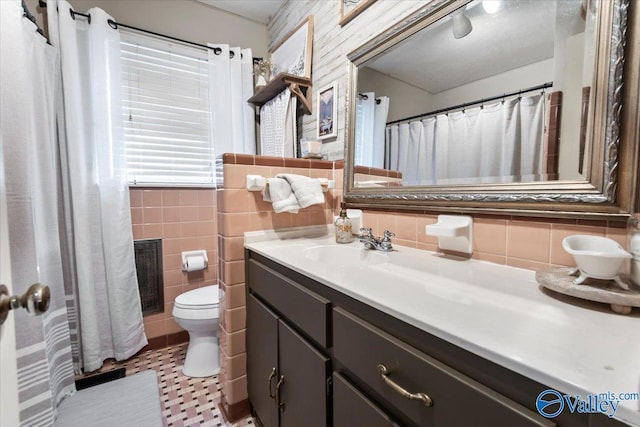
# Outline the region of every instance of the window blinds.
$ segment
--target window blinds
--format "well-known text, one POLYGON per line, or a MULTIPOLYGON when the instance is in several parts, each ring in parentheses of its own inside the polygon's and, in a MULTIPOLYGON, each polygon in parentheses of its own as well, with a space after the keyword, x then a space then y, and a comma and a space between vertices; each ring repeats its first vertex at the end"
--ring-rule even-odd
POLYGON ((129 183, 142 185, 215 185, 215 166, 213 148, 210 134, 209 81, 206 49, 194 48, 180 44, 125 31, 120 33, 123 70, 123 108, 127 163, 129 183))

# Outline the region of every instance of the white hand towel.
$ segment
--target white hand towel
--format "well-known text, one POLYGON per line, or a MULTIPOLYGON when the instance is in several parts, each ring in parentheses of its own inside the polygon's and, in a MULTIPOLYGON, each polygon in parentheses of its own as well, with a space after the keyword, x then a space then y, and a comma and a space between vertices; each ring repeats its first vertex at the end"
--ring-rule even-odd
POLYGON ((277 213, 286 212, 297 213, 300 207, 300 206, 296 197, 292 192, 292 188, 288 181, 280 178, 268 178, 263 195, 263 200, 272 203, 273 210, 277 213))
POLYGON ((320 182, 316 179, 300 175, 292 174, 278 174, 277 177, 282 178, 288 181, 300 207, 303 208, 316 204, 323 204, 325 201, 320 182))

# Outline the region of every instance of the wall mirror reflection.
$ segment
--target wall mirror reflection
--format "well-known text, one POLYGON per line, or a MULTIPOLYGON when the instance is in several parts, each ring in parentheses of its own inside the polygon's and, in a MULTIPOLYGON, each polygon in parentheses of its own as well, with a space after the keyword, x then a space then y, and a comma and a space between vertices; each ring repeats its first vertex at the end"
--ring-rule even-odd
MULTIPOLYGON (((444 185, 528 182, 587 179, 590 151, 586 137, 590 93, 593 81, 596 16, 596 2, 577 0, 544 1, 534 0, 476 0, 462 6, 358 67, 355 131, 354 165, 399 171, 401 177, 390 180, 392 185, 444 185)), ((378 178, 361 174, 355 182, 356 187, 383 185, 378 178)))
POLYGON ((348 73, 345 178, 344 197, 349 206, 546 216, 606 218, 623 221, 635 205, 638 174, 638 79, 640 27, 637 23, 640 8, 626 0, 432 0, 347 54, 348 73))

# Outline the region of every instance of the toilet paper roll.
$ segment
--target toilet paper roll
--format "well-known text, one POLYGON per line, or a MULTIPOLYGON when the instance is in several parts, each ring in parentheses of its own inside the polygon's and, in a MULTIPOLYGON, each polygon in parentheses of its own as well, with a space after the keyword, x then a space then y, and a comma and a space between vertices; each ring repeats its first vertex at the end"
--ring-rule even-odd
POLYGON ((206 267, 206 263, 204 257, 200 256, 190 256, 186 258, 185 268, 184 271, 189 272, 198 271, 202 270, 206 267))

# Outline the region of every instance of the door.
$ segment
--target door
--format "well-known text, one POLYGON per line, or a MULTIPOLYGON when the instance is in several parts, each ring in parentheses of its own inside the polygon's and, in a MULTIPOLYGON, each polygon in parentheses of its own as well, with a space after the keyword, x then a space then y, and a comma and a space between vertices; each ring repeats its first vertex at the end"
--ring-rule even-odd
MULTIPOLYGON (((6 320, 0 327, 0 417, 3 427, 14 427, 19 425, 16 352, 15 341, 14 316, 10 313, 6 320)), ((11 282, 10 249, 8 231, 6 201, 3 182, 0 181, 0 283, 4 284, 8 287, 9 295, 12 291, 11 282)))
POLYGON ((327 427, 327 408, 328 395, 332 391, 329 385, 330 371, 330 360, 314 348, 303 338, 281 321, 278 324, 279 372, 280 378, 285 377, 280 387, 280 427, 327 427))
POLYGON ((278 379, 277 371, 278 365, 278 317, 253 296, 249 294, 247 302, 247 362, 248 384, 248 396, 254 411, 262 423, 264 427, 278 427, 278 413, 275 398, 276 386, 278 379))

